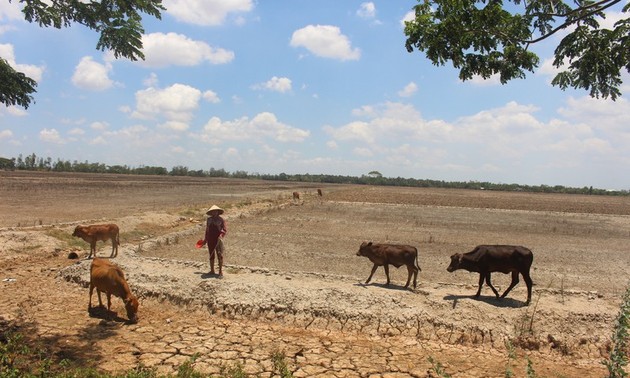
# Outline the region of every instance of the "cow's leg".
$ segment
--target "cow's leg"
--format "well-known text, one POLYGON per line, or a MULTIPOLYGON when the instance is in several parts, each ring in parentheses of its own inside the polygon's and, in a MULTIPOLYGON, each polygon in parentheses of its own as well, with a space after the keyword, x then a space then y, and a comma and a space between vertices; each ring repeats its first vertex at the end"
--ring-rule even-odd
POLYGON ((531 300, 532 289, 533 283, 528 271, 522 273, 527 287, 527 292, 528 290, 526 305, 530 305, 529 304, 531 300))
MULTIPOLYGON (((407 265, 408 273, 408 278, 406 284, 405 283, 405 288, 409 288, 408 287, 411 281, 412 274, 414 273, 415 267, 412 265, 407 265)), ((415 279, 414 281, 414 289, 415 287, 415 279)))
POLYGON ((511 290, 511 289, 519 283, 519 272, 517 271, 513 271, 512 274, 512 281, 510 285, 501 296, 501 298, 504 298, 511 290))
POLYGON ((478 290, 474 297, 479 297, 481 292, 482 287, 485 277, 486 273, 480 273, 478 286, 478 290))
POLYGON ((372 277, 376 270, 377 270, 378 266, 377 264, 374 264, 370 274, 366 281, 365 280, 365 284, 369 283, 372 277))
POLYGON ((111 306, 111 293, 107 292, 106 291, 107 303, 107 307, 108 311, 110 310, 111 306))
POLYGON ((101 297, 101 292, 97 287, 96 292, 97 290, 97 295, 99 302, 99 306, 102 307, 103 307, 103 305, 101 297))
POLYGON ((111 240, 112 244, 112 251, 110 257, 111 258, 116 257, 117 255, 117 245, 116 241, 114 237, 113 236, 111 240))
POLYGON ((384 268, 387 280, 386 285, 388 285, 390 284, 389 267, 387 263, 385 265, 384 263, 384 268))
POLYGON ((93 293, 94 286, 91 281, 90 283, 89 290, 89 298, 88 311, 90 311, 91 307, 91 301, 93 293))
POLYGON ((89 254, 88 258, 92 257, 96 257, 96 240, 92 240, 90 244, 90 256, 89 254))
POLYGON ((489 271, 486 276, 486 281, 487 285, 491 288, 497 298, 499 298, 499 294, 495 287, 491 284, 491 274, 489 271))
POLYGON ((419 271, 418 267, 414 266, 413 268, 414 280, 413 282, 414 288, 415 289, 417 285, 417 278, 419 271))

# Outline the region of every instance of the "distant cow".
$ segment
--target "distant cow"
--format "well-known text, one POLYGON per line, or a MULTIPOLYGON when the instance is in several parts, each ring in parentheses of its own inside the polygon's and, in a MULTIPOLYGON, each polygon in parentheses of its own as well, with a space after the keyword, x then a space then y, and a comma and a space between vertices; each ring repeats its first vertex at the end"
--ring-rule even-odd
POLYGON ((383 266, 387 279, 387 285, 390 285, 389 266, 390 264, 398 268, 403 265, 406 265, 408 270, 408 277, 405 288, 409 286, 412 274, 414 277, 413 285, 416 289, 417 281, 417 277, 418 273, 421 269, 418 263, 418 253, 416 248, 408 245, 386 244, 374 244, 371 242, 363 242, 360 247, 357 256, 361 256, 368 257, 370 261, 374 264, 370 274, 365 284, 369 283, 378 266, 383 266))
POLYGON ((112 243, 112 252, 110 257, 116 257, 118 252, 118 246, 120 245, 119 236, 119 227, 115 224, 102 224, 100 225, 76 226, 76 227, 72 235, 75 237, 79 237, 90 244, 90 252, 88 258, 93 256, 96 257, 96 244, 98 240, 106 241, 111 239, 112 243))
POLYGON ((322 190, 318 188, 317 191, 318 196, 321 197, 323 196, 322 190))
POLYGON ((299 192, 293 192, 293 200, 299 200, 300 198, 299 192))
POLYGON ((139 304, 137 299, 131 292, 127 283, 123 272, 120 267, 104 259, 94 258, 91 265, 90 272, 89 299, 88 312, 92 309, 91 301, 93 293, 93 289, 96 287, 99 304, 102 308, 101 292, 105 293, 107 297, 107 309, 110 310, 111 304, 111 295, 119 297, 123 300, 127 314, 128 319, 132 322, 137 322, 137 315, 139 304))
POLYGON ((491 272, 512 273, 512 280, 510 285, 500 297, 504 298, 519 281, 519 273, 524 277, 528 292, 526 305, 530 303, 533 282, 530 276, 530 270, 533 260, 533 255, 530 249, 521 246, 501 245, 479 245, 472 251, 464 254, 458 253, 452 255, 450 264, 446 270, 452 272, 459 269, 463 269, 472 272, 476 272, 480 273, 478 290, 474 297, 479 297, 484 280, 499 299, 499 293, 491 284, 491 272))

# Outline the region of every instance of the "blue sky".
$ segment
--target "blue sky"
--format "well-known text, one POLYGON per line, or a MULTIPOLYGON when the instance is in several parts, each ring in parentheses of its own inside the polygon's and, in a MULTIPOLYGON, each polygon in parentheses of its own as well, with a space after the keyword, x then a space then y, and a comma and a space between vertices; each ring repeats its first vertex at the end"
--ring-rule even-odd
MULTIPOLYGON (((550 85, 552 51, 562 34, 534 47, 541 58, 541 67, 525 79, 502 85, 495 79, 461 82, 452 66, 435 67, 419 52, 407 53, 402 25, 416 1, 287 0, 267 1, 239 0, 163 0, 167 10, 160 21, 145 17, 144 61, 114 60, 112 53, 95 50, 98 34, 77 25, 63 30, 43 29, 23 21, 18 1, 0 0, 0 57, 38 81, 35 103, 27 109, 0 106, 0 157, 16 157, 20 154, 119 165, 186 166, 194 170, 211 168, 254 173, 309 173, 359 176, 375 170, 388 177, 567 186, 630 189, 630 77, 626 75, 621 97, 616 101, 591 99, 585 91, 561 90, 550 85)), ((601 24, 609 25, 621 17, 619 5, 601 24)))

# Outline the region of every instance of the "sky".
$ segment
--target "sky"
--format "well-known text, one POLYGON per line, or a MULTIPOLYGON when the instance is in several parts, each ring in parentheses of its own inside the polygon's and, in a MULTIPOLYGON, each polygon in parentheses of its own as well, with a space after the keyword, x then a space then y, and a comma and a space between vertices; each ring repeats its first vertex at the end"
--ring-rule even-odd
MULTIPOLYGON (((626 74, 618 101, 591 98, 586 91, 561 89, 551 86, 553 50, 563 36, 562 32, 532 47, 542 61, 537 71, 503 85, 496 78, 461 81, 452 65, 434 66, 420 51, 406 52, 403 20, 408 20, 416 1, 290 0, 165 0, 161 21, 145 15, 143 40, 145 60, 133 62, 96 49, 98 34, 78 24, 66 29, 42 28, 24 21, 18 1, 0 0, 0 57, 38 82, 35 102, 28 108, 0 106, 0 156, 9 158, 35 153, 39 157, 111 165, 176 167, 181 165, 193 170, 221 169, 264 174, 319 174, 361 176, 378 170, 383 176, 454 181, 482 181, 511 184, 630 189, 630 76, 626 74)), ((621 17, 621 5, 608 11, 602 26, 611 25, 621 17)))

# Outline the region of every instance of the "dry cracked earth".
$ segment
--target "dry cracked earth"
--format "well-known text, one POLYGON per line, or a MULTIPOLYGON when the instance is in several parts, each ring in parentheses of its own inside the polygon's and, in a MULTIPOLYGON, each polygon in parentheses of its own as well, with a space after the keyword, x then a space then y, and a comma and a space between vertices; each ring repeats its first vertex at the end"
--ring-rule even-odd
MULTIPOLYGON (((603 377, 614 323, 629 276, 630 202, 628 198, 554 195, 410 188, 395 188, 211 179, 139 177, 0 172, 0 199, 0 225, 0 327, 16 329, 45 345, 55 356, 116 373, 142 364, 168 374, 193 357, 195 369, 212 375, 240 365, 249 376, 274 376, 274 355, 281 355, 295 377, 435 377, 437 362, 452 377, 524 376, 528 359, 539 377, 603 377), (122 243, 116 262, 124 269, 133 292, 141 298, 139 323, 127 324, 121 301, 114 297, 111 312, 100 308, 88 314, 89 246, 70 236, 76 224, 115 222, 120 226, 122 243), (496 300, 485 287, 479 300, 470 297, 476 290, 477 275, 465 272, 446 273, 450 253, 466 252, 479 244, 525 244, 534 251, 534 294, 531 306, 522 306, 527 292, 522 282, 503 300, 496 300), (392 269, 392 286, 385 286, 383 269, 379 269, 370 284, 363 285, 372 265, 355 253, 364 240, 411 244, 420 250, 419 286, 414 290, 403 289, 407 271, 392 269), (203 232, 204 209, 215 203, 225 208, 228 227, 225 278, 208 275, 207 252, 193 247, 203 232), (82 202, 87 194, 105 201, 82 202), (290 195, 297 190, 303 195, 295 202, 290 195), (324 190, 322 199, 315 194, 317 186, 324 190), (77 252, 79 259, 68 259, 69 252, 77 252)), ((501 291, 510 281, 501 273, 492 278, 501 291)), ((111 244, 99 242, 99 257, 109 257, 111 244)))

